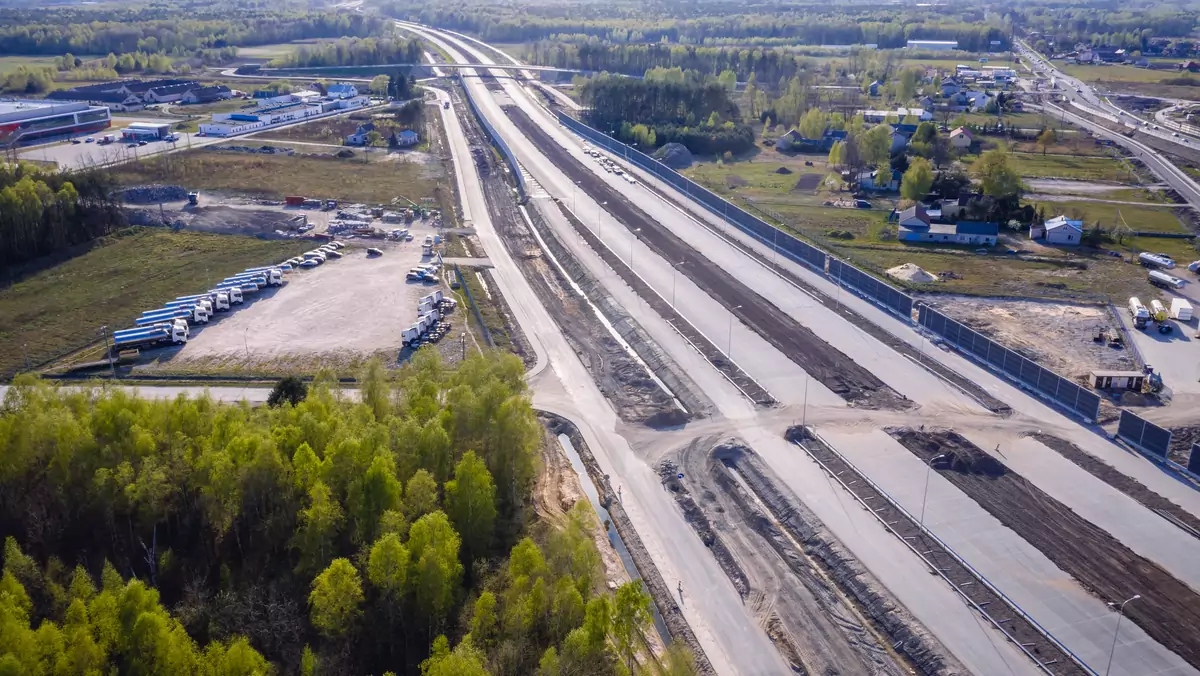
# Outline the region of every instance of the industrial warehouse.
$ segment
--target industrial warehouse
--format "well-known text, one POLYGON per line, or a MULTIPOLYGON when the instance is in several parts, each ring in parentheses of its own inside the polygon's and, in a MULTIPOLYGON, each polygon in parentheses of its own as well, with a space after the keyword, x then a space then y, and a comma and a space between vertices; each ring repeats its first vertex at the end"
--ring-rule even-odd
POLYGON ((235 112, 214 114, 211 122, 199 125, 200 134, 206 136, 230 136, 283 124, 297 122, 330 114, 365 107, 370 103, 368 97, 359 95, 352 85, 332 85, 329 90, 333 92, 337 87, 348 87, 354 94, 346 97, 339 95, 321 96, 318 92, 307 91, 284 95, 262 100, 257 108, 235 112))
POLYGON ((111 123, 109 108, 80 102, 56 102, 15 99, 0 99, 0 147, 7 147, 34 140, 61 135, 95 132, 109 127, 111 123))

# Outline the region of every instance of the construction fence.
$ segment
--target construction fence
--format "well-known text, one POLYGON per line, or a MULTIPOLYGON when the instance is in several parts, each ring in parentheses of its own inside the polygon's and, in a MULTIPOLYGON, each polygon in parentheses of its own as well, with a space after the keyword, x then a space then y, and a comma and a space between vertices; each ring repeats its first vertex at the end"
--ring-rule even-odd
MULTIPOLYGON (((827 276, 834 282, 847 287, 911 323, 914 299, 896 288, 808 243, 802 241, 733 204, 649 156, 561 112, 557 112, 558 119, 566 127, 596 145, 613 153, 679 190, 705 208, 776 251, 827 276)), ((1091 422, 1099 418, 1100 396, 1004 347, 923 304, 917 304, 919 324, 927 330, 943 338, 949 343, 1046 400, 1072 414, 1076 414, 1091 422)))
POLYGON ((1172 437, 1172 432, 1147 421, 1127 410, 1122 410, 1119 421, 1117 433, 1118 437, 1140 450, 1159 459, 1166 460, 1172 437))
POLYGON ((475 117, 483 128, 493 144, 499 149, 514 176, 520 196, 520 202, 524 203, 527 197, 527 190, 522 172, 514 154, 507 144, 496 131, 486 117, 481 112, 468 87, 464 83, 460 73, 458 79, 467 100, 475 117))

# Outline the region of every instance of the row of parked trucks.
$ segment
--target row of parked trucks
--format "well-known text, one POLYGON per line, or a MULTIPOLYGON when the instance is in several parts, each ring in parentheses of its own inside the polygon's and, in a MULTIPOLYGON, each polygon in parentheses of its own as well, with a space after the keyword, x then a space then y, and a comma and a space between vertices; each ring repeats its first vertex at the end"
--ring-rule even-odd
POLYGON ((1166 320, 1171 319, 1182 322, 1191 321, 1193 310, 1192 306, 1186 299, 1180 298, 1172 299, 1169 311, 1160 300, 1152 300, 1148 309, 1137 297, 1130 297, 1129 302, 1129 311, 1136 329, 1145 330, 1151 321, 1156 324, 1160 333, 1170 333, 1174 327, 1166 320))
POLYGON ((456 308, 457 302, 454 298, 444 297, 442 290, 436 290, 431 294, 421 297, 418 303, 417 321, 411 326, 402 332, 402 346, 412 348, 418 348, 427 342, 437 343, 449 329, 449 322, 443 321, 444 317, 456 308))

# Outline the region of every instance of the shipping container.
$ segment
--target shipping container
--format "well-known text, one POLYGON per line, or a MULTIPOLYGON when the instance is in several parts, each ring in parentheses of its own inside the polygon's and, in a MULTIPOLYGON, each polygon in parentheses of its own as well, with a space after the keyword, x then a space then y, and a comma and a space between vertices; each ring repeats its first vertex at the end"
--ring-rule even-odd
POLYGON ((1171 303, 1170 316, 1177 321, 1186 322, 1191 320, 1192 316, 1192 306, 1187 300, 1180 298, 1174 298, 1171 303))

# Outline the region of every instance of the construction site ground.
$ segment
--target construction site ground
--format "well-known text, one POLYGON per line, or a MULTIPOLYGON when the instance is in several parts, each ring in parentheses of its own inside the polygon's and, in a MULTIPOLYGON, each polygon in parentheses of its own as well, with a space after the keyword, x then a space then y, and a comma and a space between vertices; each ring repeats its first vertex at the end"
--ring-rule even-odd
MULTIPOLYGON (((953 431, 942 429, 889 428, 888 432, 904 447, 937 472, 1005 526, 1029 543, 1101 601, 1121 600, 1140 594, 1144 602, 1130 605, 1124 614, 1151 638, 1195 668, 1200 667, 1200 594, 1155 563, 1137 554, 1114 537, 1008 468, 1003 462, 953 431)), ((1165 669, 1158 667, 1144 673, 1156 673, 1165 669)), ((1178 537, 1189 537, 1180 531, 1178 537)))
POLYGON ((200 196, 199 205, 193 206, 186 201, 176 201, 128 208, 130 223, 145 225, 166 225, 175 229, 224 234, 240 234, 266 239, 279 239, 302 234, 291 227, 296 216, 304 215, 313 232, 324 232, 334 212, 292 207, 273 201, 255 200, 242 196, 219 193, 205 193, 200 196))
MULTIPOLYGON (((413 225, 414 241, 403 243, 372 241, 370 245, 383 249, 383 256, 367 256, 364 245, 352 243, 344 251, 344 258, 330 260, 315 269, 294 271, 285 277, 284 287, 265 290, 232 312, 219 314, 213 323, 194 329, 191 339, 183 348, 155 351, 150 362, 134 370, 147 372, 251 374, 307 371, 325 367, 341 371, 351 370, 374 355, 392 364, 400 357, 401 332, 417 320, 417 300, 439 286, 404 280, 407 270, 428 258, 421 255, 420 240, 433 229, 426 225, 413 225)), ((462 323, 461 311, 449 317, 452 325, 462 323)))
POLYGON ((1041 365, 1065 376, 1084 381, 1091 370, 1140 370, 1130 347, 1110 347, 1107 342, 1096 342, 1092 339, 1101 331, 1120 328, 1117 318, 1113 317, 1106 306, 1075 304, 1047 301, 936 295, 925 295, 920 299, 971 328, 999 342, 1041 365))

